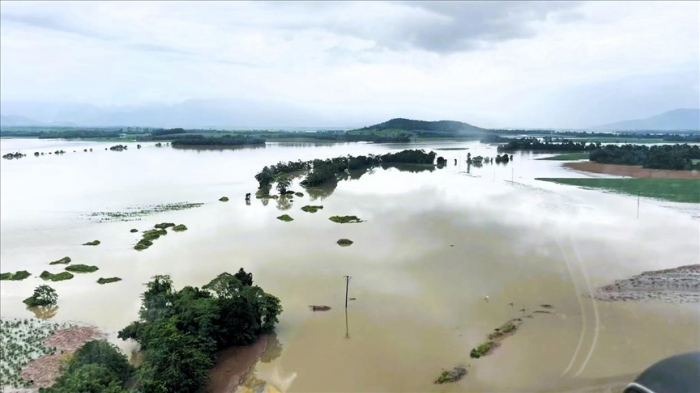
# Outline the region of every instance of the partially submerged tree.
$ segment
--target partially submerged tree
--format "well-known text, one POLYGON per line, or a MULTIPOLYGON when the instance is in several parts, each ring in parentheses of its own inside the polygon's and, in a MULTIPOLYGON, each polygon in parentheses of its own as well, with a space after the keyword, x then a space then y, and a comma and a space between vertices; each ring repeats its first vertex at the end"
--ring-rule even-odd
POLYGON ((41 285, 35 289, 32 296, 24 300, 24 303, 30 307, 43 306, 49 306, 56 305, 58 297, 57 293, 54 289, 47 285, 41 285))
POLYGON ((288 189, 291 185, 291 180, 286 176, 279 176, 277 180, 277 184, 276 188, 279 193, 283 195, 284 194, 286 194, 288 189))

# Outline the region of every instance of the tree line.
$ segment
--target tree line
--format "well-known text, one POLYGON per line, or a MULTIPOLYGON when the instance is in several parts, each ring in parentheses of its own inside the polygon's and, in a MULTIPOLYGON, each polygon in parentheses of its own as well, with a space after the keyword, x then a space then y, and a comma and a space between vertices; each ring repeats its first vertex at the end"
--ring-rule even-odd
POLYGON ((640 165, 645 168, 656 169, 687 170, 700 169, 700 163, 693 164, 693 160, 700 160, 700 147, 696 145, 681 144, 669 145, 656 145, 652 146, 627 144, 622 146, 614 145, 607 145, 596 149, 589 154, 589 160, 603 164, 632 165, 640 165))
POLYGON ((574 142, 570 140, 563 142, 553 142, 550 136, 541 139, 533 137, 524 137, 526 138, 513 139, 509 139, 508 143, 498 146, 497 150, 500 152, 510 152, 520 150, 549 151, 564 151, 568 152, 583 151, 591 151, 599 148, 601 144, 599 143, 574 142))
POLYGON ((247 136, 240 136, 224 135, 220 137, 207 137, 200 135, 187 135, 173 138, 166 138, 168 139, 172 139, 172 146, 232 146, 255 145, 260 145, 265 144, 265 139, 247 136))
POLYGON ((369 155, 338 157, 324 160, 318 159, 307 161, 292 161, 285 163, 281 162, 275 165, 265 167, 254 177, 259 183, 259 188, 263 190, 270 188, 272 183, 295 172, 308 171, 305 177, 301 182, 302 186, 307 187, 317 186, 334 179, 340 174, 344 173, 348 170, 366 169, 384 164, 400 163, 407 164, 433 164, 436 154, 432 151, 428 153, 423 150, 413 150, 409 149, 394 153, 389 153, 382 155, 369 155))

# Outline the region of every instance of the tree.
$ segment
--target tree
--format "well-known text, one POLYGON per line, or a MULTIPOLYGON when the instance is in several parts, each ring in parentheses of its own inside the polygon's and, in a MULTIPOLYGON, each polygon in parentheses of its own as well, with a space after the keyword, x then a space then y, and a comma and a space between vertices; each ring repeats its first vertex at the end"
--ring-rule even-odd
POLYGON ((69 372, 64 373, 57 379, 55 384, 48 388, 40 388, 39 393, 74 393, 78 392, 83 393, 127 393, 127 390, 123 389, 118 376, 106 367, 95 364, 86 364, 78 367, 69 372))
POLYGON ((75 352, 70 361, 68 367, 67 372, 75 372, 76 370, 89 364, 93 364, 101 366, 114 373, 122 385, 127 382, 131 374, 132 370, 125 355, 114 345, 108 342, 104 341, 93 340, 86 343, 75 352))
POLYGON ((286 176, 279 176, 277 180, 277 184, 276 188, 280 194, 284 194, 288 191, 287 190, 291 185, 291 180, 286 176))
POLYGON ((57 304, 58 295, 54 289, 47 285, 41 285, 35 289, 32 296, 24 300, 24 303, 30 307, 43 306, 51 306, 57 304))
POLYGON ((239 271, 233 276, 236 278, 240 281, 242 285, 247 286, 252 286, 253 284, 253 280, 252 273, 246 273, 244 269, 240 267, 239 271))

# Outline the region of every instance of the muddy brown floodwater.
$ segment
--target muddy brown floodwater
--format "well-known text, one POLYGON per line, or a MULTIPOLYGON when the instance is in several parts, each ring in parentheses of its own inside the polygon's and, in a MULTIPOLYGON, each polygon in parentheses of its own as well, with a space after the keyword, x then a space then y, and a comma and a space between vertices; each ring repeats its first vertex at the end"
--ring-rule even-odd
MULTIPOLYGON (((0 165, 0 254, 3 271, 27 270, 33 275, 22 281, 3 281, 0 287, 0 316, 27 318, 35 315, 21 304, 42 281, 38 276, 44 269, 57 274, 63 267, 47 263, 68 255, 74 262, 98 266, 100 274, 85 274, 68 281, 51 283, 60 297, 53 321, 74 320, 96 325, 128 354, 135 343, 117 340, 116 332, 137 318, 143 284, 156 274, 170 274, 176 286, 202 286, 223 271, 234 272, 241 267, 253 273, 255 283, 281 299, 283 308, 275 338, 238 387, 237 391, 325 392, 560 391, 567 389, 599 389, 627 381, 656 361, 672 355, 700 349, 700 320, 696 305, 661 302, 607 302, 594 299, 596 288, 649 271, 697 264, 700 239, 698 206, 641 199, 637 219, 637 198, 538 181, 536 177, 569 177, 572 172, 535 154, 516 154, 508 165, 466 166, 464 151, 440 151, 450 164, 443 168, 377 168, 368 173, 351 173, 347 178, 319 189, 303 190, 297 177, 290 188, 305 195, 292 198, 245 200, 245 193, 256 193, 255 172, 279 161, 383 153, 411 148, 468 148, 472 156, 495 157, 496 148, 476 142, 405 144, 327 144, 279 143, 256 149, 210 150, 156 148, 148 144, 121 152, 104 151, 107 143, 1 139, 2 151, 23 151, 29 156, 0 165), (162 212, 131 221, 98 222, 84 218, 93 212, 124 211, 133 206, 151 206, 185 201, 204 204, 195 209, 162 212), (551 305, 551 314, 539 313, 527 319, 488 356, 471 360, 469 352, 504 322, 542 310, 541 304, 551 305), (185 224, 189 230, 160 237, 154 246, 140 252, 133 249, 142 232, 162 221, 185 224), (434 385, 441 372, 462 365, 469 372, 457 383, 434 385), (333 216, 358 216, 364 222, 340 225, 329 220, 333 216), (60 149, 71 153, 33 157, 33 152, 60 149), (97 284, 98 277, 119 277, 123 280, 105 286, 97 284), (314 215, 300 210, 304 205, 323 205, 314 215), (84 239, 101 239, 100 247, 83 247, 84 239), (345 311, 345 276, 350 276, 348 307, 345 311), (337 239, 353 239, 352 247, 338 247, 337 239), (313 312, 308 305, 325 305, 329 311, 313 312), (288 213, 295 221, 283 222, 275 218, 288 213), (227 204, 217 201, 223 194, 231 198, 227 204)), ((213 378, 214 386, 236 386, 249 359, 255 359, 260 347, 223 352, 213 378)))

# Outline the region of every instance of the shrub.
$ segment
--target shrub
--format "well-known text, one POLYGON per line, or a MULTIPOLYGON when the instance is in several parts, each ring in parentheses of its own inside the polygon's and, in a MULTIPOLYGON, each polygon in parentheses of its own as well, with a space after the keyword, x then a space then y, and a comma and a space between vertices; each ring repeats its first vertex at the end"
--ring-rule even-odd
POLYGON ((45 280, 56 281, 62 281, 71 279, 75 276, 69 272, 63 272, 55 274, 53 274, 47 271, 43 271, 39 277, 45 280))
POLYGON ((323 206, 319 205, 313 206, 315 205, 306 205, 301 208, 302 211, 312 213, 316 213, 319 209, 323 209, 323 206))
POLYGON ((96 246, 100 244, 101 242, 98 240, 93 240, 93 241, 85 243, 82 245, 89 246, 96 246))
POLYGON ((180 231, 184 231, 188 229, 184 224, 180 224, 173 227, 173 231, 180 232, 180 231))
POLYGON ((229 200, 229 198, 225 196, 222 197, 218 200, 224 202, 230 201, 229 200))
POLYGON ((23 280, 30 276, 31 275, 28 271, 24 270, 22 271, 18 271, 14 273, 9 272, 0 274, 0 280, 9 280, 18 281, 23 280))
POLYGON ((170 223, 164 222, 165 223, 160 223, 155 225, 155 228, 158 229, 166 229, 166 228, 175 226, 175 224, 174 223, 170 223))
POLYGON ((23 301, 26 305, 30 307, 43 306, 49 306, 56 305, 58 297, 57 293, 54 289, 47 285, 41 285, 35 289, 33 295, 23 301))
POLYGON ((492 349, 495 344, 495 343, 491 341, 487 341, 482 343, 477 347, 472 349, 470 353, 470 357, 473 358, 477 359, 485 355, 488 351, 492 349))
POLYGON ((134 229, 129 230, 131 231, 129 232, 134 233, 138 232, 138 230, 134 228, 134 229))
POLYGON ((49 263, 50 265, 61 264, 67 264, 71 262, 71 258, 66 256, 66 257, 60 259, 49 263))
POLYGON ((89 273, 94 272, 98 270, 98 267, 96 266, 87 265, 83 264, 76 264, 68 266, 64 269, 67 271, 81 273, 89 273))
POLYGON ((333 216, 329 218, 329 219, 334 222, 339 223, 360 223, 363 221, 356 216, 333 216))
POLYGON ((98 284, 104 284, 116 282, 121 281, 122 279, 118 277, 112 277, 110 278, 99 278, 97 281, 98 284))
POLYGON ((278 217, 276 218, 282 221, 287 222, 293 221, 293 218, 290 216, 286 214, 285 214, 278 217))
POLYGON ((339 239, 337 242, 337 244, 343 247, 345 247, 349 246, 353 244, 353 241, 352 241, 348 239, 339 239))

